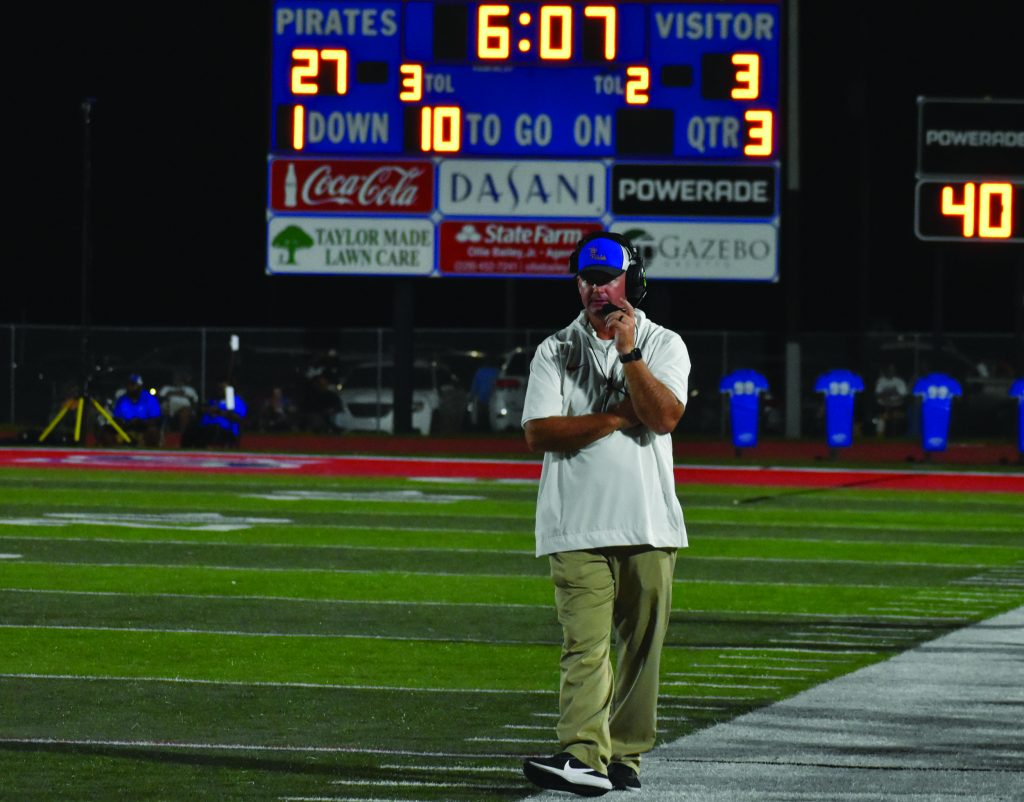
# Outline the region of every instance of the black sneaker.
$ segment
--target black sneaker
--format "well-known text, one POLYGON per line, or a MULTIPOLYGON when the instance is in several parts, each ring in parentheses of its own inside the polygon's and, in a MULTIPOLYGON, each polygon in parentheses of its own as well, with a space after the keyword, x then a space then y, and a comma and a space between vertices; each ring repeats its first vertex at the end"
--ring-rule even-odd
POLYGON ((601 796, 614 787, 607 776, 597 771, 568 753, 560 753, 548 758, 536 758, 525 761, 523 765, 524 774, 532 783, 543 788, 569 792, 584 796, 601 796))
POLYGON ((612 762, 608 768, 608 777, 613 787, 617 790, 638 791, 642 787, 636 771, 625 764, 612 762))

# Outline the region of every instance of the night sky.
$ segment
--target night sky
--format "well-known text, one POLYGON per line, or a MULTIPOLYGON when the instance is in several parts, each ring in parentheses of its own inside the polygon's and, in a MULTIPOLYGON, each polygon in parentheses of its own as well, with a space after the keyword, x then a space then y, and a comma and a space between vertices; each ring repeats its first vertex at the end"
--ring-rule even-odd
MULTIPOLYGON (((264 276, 270 3, 265 0, 213 0, 200 4, 79 3, 68 7, 40 3, 7 12, 7 159, 8 213, 7 287, 0 301, 0 323, 76 324, 85 316, 94 325, 351 327, 392 325, 393 279, 264 276), (84 305, 82 296, 83 138, 82 100, 97 98, 91 132, 93 262, 84 305)), ((777 285, 653 281, 648 307, 657 319, 681 331, 728 329, 795 331, 882 329, 1010 332, 1015 328, 1014 270, 1024 271, 1024 246, 921 243, 913 235, 916 97, 1024 97, 1017 3, 992 0, 848 4, 803 0, 800 10, 800 192, 783 200, 783 278, 777 285), (943 261, 939 319, 935 318, 934 279, 938 260, 943 261)), ((569 280, 415 279, 415 325, 435 327, 563 326, 579 306, 573 283, 569 280)))

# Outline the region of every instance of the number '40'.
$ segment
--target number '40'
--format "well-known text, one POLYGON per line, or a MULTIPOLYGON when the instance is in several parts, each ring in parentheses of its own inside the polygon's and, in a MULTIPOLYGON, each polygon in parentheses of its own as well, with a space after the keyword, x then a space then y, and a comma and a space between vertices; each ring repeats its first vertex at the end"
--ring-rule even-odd
POLYGON ((952 185, 943 186, 941 193, 941 211, 944 216, 958 216, 962 218, 962 231, 965 238, 974 237, 976 232, 980 238, 1009 238, 1012 232, 1013 212, 1012 206, 1013 194, 1012 184, 1006 183, 982 183, 976 186, 973 182, 963 184, 963 197, 961 201, 954 199, 955 189, 952 185), (993 198, 998 198, 998 222, 993 222, 993 198))

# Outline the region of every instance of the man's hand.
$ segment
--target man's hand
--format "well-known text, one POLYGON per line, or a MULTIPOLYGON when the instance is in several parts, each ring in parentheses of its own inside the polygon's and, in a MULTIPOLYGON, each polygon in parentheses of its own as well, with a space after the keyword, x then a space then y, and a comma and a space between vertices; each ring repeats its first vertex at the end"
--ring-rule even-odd
POLYGON ((625 399, 609 407, 607 411, 612 414, 622 419, 622 425, 618 428, 621 430, 632 428, 640 424, 641 422, 635 411, 631 398, 627 397, 625 399))
POLYGON ((636 331, 635 310, 628 300, 623 299, 624 307, 607 315, 605 319, 605 326, 614 336, 616 350, 620 355, 630 353, 635 347, 635 335, 636 331))

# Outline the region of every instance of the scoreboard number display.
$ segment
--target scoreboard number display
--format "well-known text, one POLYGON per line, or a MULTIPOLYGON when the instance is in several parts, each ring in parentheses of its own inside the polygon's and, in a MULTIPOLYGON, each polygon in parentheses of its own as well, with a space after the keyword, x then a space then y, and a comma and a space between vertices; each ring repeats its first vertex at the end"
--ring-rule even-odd
POLYGON ((915 205, 915 232, 919 239, 967 242, 1024 242, 1024 101, 919 98, 918 159, 915 205))
POLYGON ((583 235, 604 227, 627 235, 646 256, 649 278, 776 281, 778 275, 782 0, 740 3, 602 2, 326 2, 277 0, 272 11, 270 150, 268 157, 267 271, 271 273, 478 276, 565 276, 568 256, 583 235))

